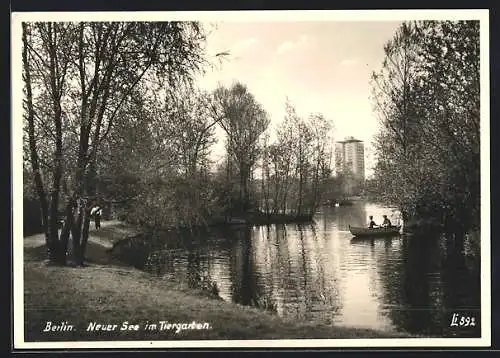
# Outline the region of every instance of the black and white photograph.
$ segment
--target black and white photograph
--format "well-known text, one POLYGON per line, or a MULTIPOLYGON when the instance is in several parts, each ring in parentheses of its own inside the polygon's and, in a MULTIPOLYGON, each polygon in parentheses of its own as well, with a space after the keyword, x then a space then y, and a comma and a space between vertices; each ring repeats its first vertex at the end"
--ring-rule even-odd
POLYGON ((489 95, 489 10, 320 10, 316 11, 134 12, 23 12, 11 13, 14 347, 25 349, 62 348, 387 347, 487 347, 491 342, 489 95))

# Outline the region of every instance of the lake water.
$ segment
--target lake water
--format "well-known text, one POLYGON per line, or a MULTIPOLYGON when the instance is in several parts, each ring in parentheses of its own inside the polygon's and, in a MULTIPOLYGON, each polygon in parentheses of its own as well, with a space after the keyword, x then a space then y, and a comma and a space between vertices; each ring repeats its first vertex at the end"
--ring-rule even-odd
POLYGON ((215 282, 223 299, 244 305, 256 306, 284 317, 300 320, 312 320, 334 325, 369 328, 387 331, 397 331, 434 336, 464 336, 475 337, 480 335, 480 279, 478 250, 471 249, 467 240, 465 246, 458 246, 444 236, 437 237, 429 235, 353 240, 347 225, 365 226, 369 215, 373 215, 376 222, 381 223, 383 214, 392 215, 392 210, 361 201, 349 206, 322 209, 315 216, 315 224, 244 227, 213 231, 202 235, 191 235, 173 240, 168 238, 134 251, 140 259, 139 266, 162 279, 181 279, 194 286, 207 281, 215 282), (475 318, 475 327, 449 327, 454 313, 475 318))

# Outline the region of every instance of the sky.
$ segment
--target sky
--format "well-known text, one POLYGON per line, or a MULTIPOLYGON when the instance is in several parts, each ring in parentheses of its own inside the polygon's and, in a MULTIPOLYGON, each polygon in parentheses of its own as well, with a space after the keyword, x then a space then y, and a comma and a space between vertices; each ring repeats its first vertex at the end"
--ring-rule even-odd
MULTIPOLYGON (((215 68, 209 70, 198 84, 203 88, 209 90, 213 89, 220 83, 229 86, 236 80, 244 83, 269 114, 272 128, 284 118, 284 107, 286 96, 294 104, 299 115, 305 116, 314 112, 323 113, 325 117, 333 122, 335 140, 341 140, 348 135, 365 141, 366 173, 370 175, 373 164, 373 155, 369 145, 377 131, 378 123, 370 99, 370 76, 372 72, 380 70, 384 56, 383 46, 393 35, 400 22, 347 22, 319 21, 253 22, 222 22, 206 24, 213 27, 207 39, 207 53, 212 55, 224 51, 230 51, 230 56, 215 68)), ((219 141, 219 146, 223 146, 223 141, 219 141)))

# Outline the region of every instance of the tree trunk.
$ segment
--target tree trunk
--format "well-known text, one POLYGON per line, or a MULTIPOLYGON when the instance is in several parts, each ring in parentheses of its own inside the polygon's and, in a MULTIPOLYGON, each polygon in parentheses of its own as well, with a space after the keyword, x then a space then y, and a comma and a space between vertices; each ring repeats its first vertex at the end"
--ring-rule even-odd
POLYGON ((273 214, 277 214, 279 210, 280 206, 280 200, 279 196, 280 190, 280 182, 278 174, 278 168, 276 162, 274 165, 274 177, 273 181, 274 187, 273 204, 273 208, 272 210, 273 214))
POLYGON ((240 170, 240 197, 241 209, 242 213, 246 213, 249 209, 249 197, 248 186, 249 172, 247 168, 243 168, 241 169, 240 170))
POLYGON ((320 154, 318 154, 318 159, 316 163, 316 165, 313 182, 312 187, 313 185, 313 199, 311 204, 310 207, 311 214, 313 214, 316 210, 318 198, 319 176, 320 158, 320 154))
POLYGON ((81 245, 80 245, 82 229, 83 217, 83 211, 82 204, 78 202, 77 213, 77 218, 74 225, 73 225, 71 233, 72 237, 73 251, 73 259, 75 264, 79 264, 81 255, 81 245))
POLYGON ((302 201, 303 183, 303 177, 302 168, 299 168, 299 177, 298 202, 297 214, 300 215, 302 210, 302 201))
POLYGON ((90 212, 91 208, 92 207, 88 206, 85 209, 84 216, 82 233, 80 250, 79 251, 78 261, 77 263, 82 266, 84 265, 85 258, 85 254, 87 246, 89 234, 90 224, 91 219, 90 212))
POLYGON ((66 256, 68 250, 68 246, 69 236, 74 226, 74 214, 75 202, 73 198, 69 198, 66 204, 65 215, 65 221, 60 236, 61 247, 66 256))
POLYGON ((49 249, 54 251, 48 255, 50 260, 62 264, 66 264, 66 254, 62 249, 59 239, 59 220, 58 216, 59 208, 59 200, 63 168, 62 147, 62 115, 61 100, 62 90, 61 85, 58 81, 59 72, 57 64, 56 41, 56 30, 52 28, 50 22, 47 27, 48 31, 48 37, 50 81, 53 115, 53 120, 55 128, 55 142, 54 159, 53 180, 50 198, 50 207, 49 234, 50 244, 49 249))
POLYGON ((28 133, 30 153, 30 159, 34 177, 35 184, 40 203, 42 214, 42 227, 45 235, 47 248, 49 247, 50 243, 48 219, 48 204, 46 194, 44 188, 40 170, 38 153, 37 151, 35 131, 34 120, 34 112, 32 91, 30 65, 29 67, 27 48, 28 48, 27 37, 27 24, 23 22, 22 26, 23 50, 22 54, 23 64, 25 70, 23 78, 26 86, 26 100, 28 112, 28 133))

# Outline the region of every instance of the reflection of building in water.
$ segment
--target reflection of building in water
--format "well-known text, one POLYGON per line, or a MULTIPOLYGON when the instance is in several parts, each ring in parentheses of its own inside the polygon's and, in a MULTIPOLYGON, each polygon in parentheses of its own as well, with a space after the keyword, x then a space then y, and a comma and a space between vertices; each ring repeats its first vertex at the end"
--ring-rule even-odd
POLYGON ((349 196, 354 195, 358 195, 362 192, 364 184, 365 176, 364 145, 363 141, 356 139, 353 137, 348 137, 343 141, 336 142, 335 153, 335 168, 337 176, 342 176, 342 190, 344 194, 349 196))
POLYGON ((337 225, 338 229, 347 231, 349 226, 363 226, 367 225, 367 215, 374 215, 366 211, 366 204, 362 202, 357 202, 353 204, 355 205, 336 208, 334 215, 335 215, 333 220, 337 225))

